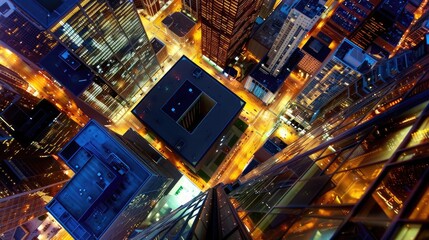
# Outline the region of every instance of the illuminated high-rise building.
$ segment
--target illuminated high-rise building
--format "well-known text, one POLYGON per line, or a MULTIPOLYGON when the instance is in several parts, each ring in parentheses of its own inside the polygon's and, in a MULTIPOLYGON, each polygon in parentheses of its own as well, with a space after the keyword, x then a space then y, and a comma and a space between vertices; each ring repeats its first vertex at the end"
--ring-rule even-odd
POLYGON ((354 30, 349 39, 364 50, 368 50, 375 54, 380 54, 381 56, 388 57, 400 40, 403 35, 414 19, 414 13, 421 2, 385 0, 379 4, 375 8, 361 24, 354 30))
MULTIPOLYGON (((429 56, 426 51, 426 56, 417 62, 408 71, 395 81, 367 96, 304 135, 268 160, 240 178, 238 182, 228 187, 217 186, 214 190, 217 198, 212 201, 212 206, 203 208, 205 214, 200 218, 199 211, 195 211, 196 217, 186 214, 189 205, 165 218, 142 232, 134 239, 141 239, 148 236, 182 236, 186 239, 202 236, 206 233, 212 233, 211 223, 221 224, 222 233, 230 233, 229 237, 236 239, 247 239, 239 233, 242 225, 252 239, 426 239, 428 234, 427 223, 429 218, 428 199, 429 189, 427 183, 429 176, 428 150, 429 138, 429 74, 425 71, 415 71, 421 67, 429 68, 429 56), (196 225, 186 225, 188 218, 196 225), (172 228, 173 224, 181 225, 181 228, 172 228), (224 197, 224 193, 228 193, 228 198, 224 197), (237 224, 237 215, 240 220, 237 224)), ((196 207, 205 196, 200 196, 192 202, 196 207)))
POLYGON ((319 37, 320 40, 324 40, 326 44, 330 44, 331 40, 338 44, 341 42, 344 37, 349 37, 360 25, 364 21, 365 21, 375 8, 382 0, 346 0, 337 3, 333 3, 331 7, 332 14, 328 16, 324 24, 319 28, 315 29, 314 36, 316 36, 319 32, 323 33, 319 37))
POLYGON ((195 21, 197 21, 200 17, 200 0, 182 0, 182 11, 189 16, 195 21))
POLYGON ((228 197, 225 193, 221 186, 211 189, 199 195, 187 203, 181 206, 166 217, 148 227, 148 229, 140 230, 134 235, 130 236, 131 240, 152 239, 165 239, 169 238, 178 239, 235 239, 249 240, 252 239, 235 211, 234 206, 228 201, 228 197))
POLYGON ((410 49, 397 54, 393 57, 382 61, 378 63, 369 71, 361 75, 357 80, 353 82, 339 94, 333 98, 321 108, 316 117, 316 122, 312 122, 312 127, 323 123, 326 119, 347 108, 363 98, 387 86, 397 80, 402 78, 405 73, 408 76, 413 76, 420 73, 418 73, 426 63, 419 61, 426 56, 429 50, 424 40, 410 49), (414 67, 415 62, 419 62, 419 67, 414 67))
POLYGON ((297 5, 291 9, 272 47, 268 53, 268 58, 266 62, 263 66, 271 75, 276 76, 280 73, 283 67, 302 40, 307 32, 310 30, 320 17, 320 16, 325 9, 324 5, 324 1, 314 0, 302 0, 297 3, 297 5))
POLYGON ((280 4, 272 13, 261 25, 251 36, 247 44, 246 48, 256 59, 260 60, 264 58, 271 48, 282 26, 282 25, 286 18, 292 6, 285 4, 280 4))
POLYGON ((258 14, 261 18, 266 19, 272 12, 274 8, 276 1, 277 0, 263 0, 261 6, 261 8, 258 14))
POLYGON ((316 75, 308 81, 306 85, 296 98, 297 103, 306 110, 304 114, 299 114, 304 120, 309 121, 315 112, 349 85, 360 77, 364 73, 370 70, 375 65, 376 60, 366 53, 360 48, 347 39, 344 39, 329 59, 325 61, 324 65, 316 75))
POLYGON ((56 40, 46 32, 42 30, 36 25, 31 23, 15 6, 12 2, 13 1, 5 0, 0 2, 1 10, 0 17, 1 15, 0 28, 0 41, 10 49, 14 51, 27 62, 31 64, 36 64, 54 48, 57 44, 56 40))
POLYGON ((0 114, 0 128, 3 128, 12 138, 6 141, 0 142, 0 148, 3 159, 12 159, 20 157, 31 156, 54 154, 63 147, 68 140, 78 132, 80 126, 72 120, 65 114, 61 113, 57 108, 46 100, 42 100, 31 109, 26 108, 19 98, 18 101, 11 102, 0 114))
POLYGON ((331 49, 325 44, 321 41, 314 37, 310 37, 306 43, 301 49, 304 55, 302 59, 298 64, 299 69, 303 71, 312 77, 323 65, 323 63, 330 53, 331 49))
POLYGON ((151 154, 142 154, 143 150, 135 146, 136 142, 125 136, 119 136, 92 120, 64 147, 58 155, 70 168, 74 172, 74 176, 69 181, 46 207, 55 219, 76 239, 124 239, 140 223, 145 220, 149 212, 165 193, 173 181, 161 168, 162 160, 158 163, 153 159, 151 154))
POLYGON ((28 92, 31 88, 27 82, 23 79, 16 73, 5 67, 0 64, 0 113, 4 111, 8 107, 12 104, 16 104, 23 108, 30 109, 34 107, 40 100, 28 92))
POLYGON ((259 10, 260 10, 261 0, 254 1, 252 0, 227 0, 223 1, 207 0, 200 0, 201 18, 202 40, 202 54, 221 68, 228 66, 228 61, 234 58, 235 54, 240 51, 243 44, 250 34, 259 10))
POLYGON ((160 10, 164 3, 164 1, 161 2, 160 0, 135 0, 133 1, 137 9, 142 10, 143 10, 144 13, 150 16, 153 16, 160 10))
POLYGON ((45 100, 41 101, 27 92, 21 89, 20 79, 18 75, 3 67, 0 72, 0 131, 2 136, 0 142, 0 239, 15 239, 15 234, 20 226, 30 220, 47 213, 45 206, 62 187, 69 178, 69 170, 52 155, 57 152, 70 138, 76 134, 80 127, 66 115, 61 113, 51 104, 45 100))
POLYGON ((68 90, 71 95, 76 96, 76 102, 90 117, 95 110, 107 119, 114 121, 118 120, 136 99, 136 95, 141 92, 143 87, 160 68, 138 15, 131 1, 79 1, 81 0, 51 2, 39 0, 26 1, 22 0, 6 0, 1 3, 3 19, 0 23, 0 39, 12 50, 17 53, 26 61, 44 70, 68 90))
POLYGON ((422 40, 426 37, 425 36, 429 31, 429 12, 428 12, 418 20, 411 29, 410 29, 408 34, 404 40, 402 45, 406 48, 408 48, 412 47, 416 45, 422 40))
POLYGON ((47 212, 45 206, 52 198, 63 186, 69 180, 68 171, 57 159, 49 155, 36 156, 34 155, 23 158, 15 158, 10 160, 0 159, 0 171, 2 174, 0 178, 0 239, 12 239, 5 235, 12 235, 17 227, 34 218, 42 215, 47 212))

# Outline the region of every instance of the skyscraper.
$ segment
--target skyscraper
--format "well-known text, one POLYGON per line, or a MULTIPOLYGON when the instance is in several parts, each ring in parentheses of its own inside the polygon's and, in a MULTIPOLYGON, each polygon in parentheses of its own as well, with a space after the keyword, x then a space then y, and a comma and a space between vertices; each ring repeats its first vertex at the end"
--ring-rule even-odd
POLYGON ((330 59, 326 61, 324 65, 318 73, 311 79, 307 83, 303 90, 299 94, 295 101, 308 110, 307 114, 301 115, 304 119, 311 120, 312 114, 314 113, 331 99, 353 82, 359 78, 362 74, 370 70, 375 65, 376 60, 366 53, 360 48, 346 39, 344 39, 333 54, 330 59))
POLYGON ((197 21, 200 17, 200 0, 182 0, 182 11, 189 16, 195 21, 197 21))
POLYGON ((259 60, 263 59, 268 52, 271 48, 290 10, 291 6, 285 3, 280 5, 275 9, 272 13, 261 25, 251 36, 247 44, 247 49, 253 56, 259 60))
POLYGON ((80 126, 71 121, 67 116, 59 113, 54 106, 33 96, 26 91, 29 86, 19 75, 2 66, 0 70, 0 130, 3 134, 0 143, 0 170, 1 174, 0 181, 0 239, 12 239, 17 227, 36 217, 40 216, 46 213, 45 205, 61 188, 69 178, 66 168, 50 154, 60 149, 67 138, 75 134, 80 126))
POLYGON ((11 160, 0 159, 0 170, 2 173, 0 180, 0 238, 2 238, 2 233, 8 232, 13 233, 17 227, 23 224, 33 218, 38 217, 46 213, 45 206, 52 198, 63 186, 69 179, 68 171, 58 160, 51 156, 47 155, 37 156, 34 155, 30 157, 20 158, 15 158, 11 160))
POLYGON ((61 113, 56 106, 44 99, 41 100, 30 93, 22 89, 31 89, 26 81, 14 72, 1 66, 0 71, 0 128, 5 135, 10 136, 0 141, 1 160, 25 158, 29 156, 43 156, 57 153, 68 140, 78 132, 80 126, 72 120, 65 114, 61 113))
MULTIPOLYGON (((75 0, 52 3, 36 0, 26 1, 20 0, 6 1, 2 4, 4 20, 0 22, 1 32, 0 39, 27 61, 45 70, 66 88, 73 95, 77 96, 77 102, 79 106, 85 103, 108 119, 115 121, 120 118, 135 100, 135 96, 159 68, 155 55, 132 2, 128 1, 101 1, 91 2, 75 0)), ((92 115, 87 106, 80 106, 92 115)))
POLYGON ((272 12, 274 8, 276 1, 277 0, 263 0, 261 6, 261 8, 258 14, 258 15, 264 19, 266 19, 272 12))
MULTIPOLYGON (((239 179, 237 183, 223 188, 218 186, 215 191, 228 193, 229 200, 225 199, 210 212, 205 213, 205 218, 221 213, 220 219, 230 218, 234 227, 222 226, 224 232, 230 232, 230 228, 240 230, 240 224, 233 222, 235 216, 239 216, 241 222, 253 239, 423 239, 427 237, 428 203, 428 188, 427 184, 429 169, 427 146, 429 142, 428 128, 429 120, 429 74, 425 71, 416 71, 421 66, 427 68, 429 63, 428 46, 426 46, 426 55, 398 80, 387 87, 373 93, 328 120, 322 125, 313 129, 270 159, 239 179), (232 205, 225 215, 222 210, 232 205)), ((144 231, 138 236, 155 236, 166 233, 177 234, 174 228, 165 227, 174 222, 186 222, 187 217, 177 219, 172 215, 144 231)), ((191 239, 192 234, 202 235, 210 229, 188 227, 193 232, 184 234, 184 239, 191 239)))
POLYGON ((66 142, 77 133, 80 128, 78 124, 74 122, 66 115, 59 112, 54 105, 50 104, 47 100, 42 100, 35 105, 33 109, 27 109, 20 104, 20 101, 10 103, 6 109, 0 113, 1 126, 12 138, 0 143, 0 149, 5 160, 20 157, 34 156, 41 155, 54 154, 63 147, 66 142))
POLYGON ((73 177, 47 206, 48 210, 69 233, 76 239, 121 239, 127 236, 147 215, 163 195, 173 180, 165 175, 153 159, 134 150, 135 146, 125 138, 111 132, 94 121, 90 121, 63 149, 58 155, 75 173, 73 177))
POLYGON ((309 75, 312 76, 319 70, 323 63, 330 53, 331 49, 321 41, 314 37, 310 37, 306 43, 301 49, 304 55, 302 59, 298 64, 298 67, 303 71, 309 75))
POLYGON ((2 1, 1 5, 2 11, 1 10, 0 32, 0 40, 9 48, 17 53, 30 64, 36 64, 57 45, 57 41, 51 36, 36 25, 31 23, 14 4, 12 1, 6 0, 8 1, 2 1))
POLYGON ((129 237, 133 240, 148 239, 163 239, 168 237, 186 239, 243 239, 248 240, 252 239, 241 221, 239 216, 235 213, 233 205, 228 200, 227 196, 223 190, 223 185, 220 185, 215 188, 206 191, 180 207, 158 222, 138 234, 129 237))
POLYGON ((134 3, 137 9, 141 9, 145 12, 144 13, 150 16, 154 16, 160 10, 164 3, 164 1, 161 2, 160 0, 135 0, 134 3))
POLYGON ((233 138, 238 139, 233 130, 235 122, 244 106, 245 102, 185 56, 181 57, 176 63, 156 85, 151 90, 132 111, 132 112, 156 138, 164 142, 171 152, 175 153, 190 169, 201 176, 207 181, 217 168, 229 151, 227 144, 233 138))
POLYGON ((404 47, 409 48, 414 46, 424 39, 427 32, 428 34, 429 30, 429 12, 426 13, 426 14, 419 19, 409 31, 409 32, 404 40, 403 45, 404 47))
POLYGON ((383 56, 388 57, 394 48, 399 42, 402 36, 410 25, 414 18, 414 11, 416 10, 420 3, 412 1, 403 1, 383 0, 359 26, 358 28, 354 30, 349 39, 364 50, 369 50, 374 53, 383 55, 383 56))
POLYGON ((239 0, 227 0, 223 1, 207 0, 201 0, 201 18, 202 40, 202 54, 221 68, 225 68, 236 53, 239 52, 246 39, 249 37, 261 4, 261 0, 256 1, 248 0, 241 1, 239 0))
MULTIPOLYGON (((425 235, 424 224, 407 224, 415 220, 427 220, 427 208, 421 208, 427 201, 427 187, 423 183, 426 179, 429 166, 425 160, 428 137, 427 133, 428 111, 427 98, 429 93, 428 82, 429 78, 428 73, 411 69, 396 82, 362 99, 317 127, 258 168, 241 179, 243 187, 232 194, 240 213, 244 216, 243 220, 255 238, 262 235, 272 239, 281 236, 288 238, 311 238, 315 236, 338 239, 373 237, 391 239, 400 236, 413 239, 425 235)), ((425 56, 413 67, 419 69, 418 63, 428 67, 428 51, 425 56)))
POLYGON ((419 63, 420 67, 415 67, 414 64, 426 56, 427 52, 427 45, 422 40, 420 43, 408 50, 397 54, 393 57, 382 61, 378 63, 369 71, 363 74, 340 93, 333 98, 321 108, 316 117, 318 122, 312 122, 312 126, 320 124, 337 112, 346 109, 354 103, 371 94, 385 87, 395 81, 402 78, 405 73, 408 76, 412 76, 416 74, 421 70, 425 63, 419 63))
POLYGON ((260 99, 266 104, 269 104, 273 102, 277 94, 283 85, 284 81, 286 80, 290 73, 290 72, 294 70, 297 64, 301 60, 304 55, 300 50, 301 49, 296 48, 285 63, 282 70, 278 74, 272 75, 266 69, 263 64, 258 64, 258 67, 253 70, 248 76, 244 86, 246 90, 247 90, 260 99))
MULTIPOLYGON (((0 75, 0 130, 3 136, 0 141, 0 170, 1 174, 0 181, 0 239, 11 239, 17 228, 33 218, 38 217, 46 213, 45 206, 69 178, 70 171, 55 157, 51 155, 57 152, 70 138, 76 134, 80 127, 64 114, 60 113, 55 107, 45 100, 41 101, 27 92, 19 88, 20 84, 8 85, 2 80, 9 76, 8 82, 19 79, 9 78, 18 76, 9 71, 3 70, 0 75)), ((14 81, 11 83, 18 83, 21 81, 14 81)))
POLYGON ((272 47, 268 53, 268 58, 266 62, 263 66, 271 75, 276 76, 281 72, 282 68, 306 34, 313 26, 317 21, 322 13, 325 9, 324 5, 325 1, 313 0, 303 0, 298 2, 296 6, 291 9, 272 47))
POLYGON ((360 25, 364 21, 365 21, 375 8, 382 0, 346 0, 338 3, 334 2, 332 5, 332 15, 327 16, 324 25, 316 29, 313 36, 318 35, 320 31, 323 37, 319 37, 320 40, 325 40, 330 39, 324 42, 329 45, 332 40, 337 44, 341 42, 344 37, 349 37, 360 25))

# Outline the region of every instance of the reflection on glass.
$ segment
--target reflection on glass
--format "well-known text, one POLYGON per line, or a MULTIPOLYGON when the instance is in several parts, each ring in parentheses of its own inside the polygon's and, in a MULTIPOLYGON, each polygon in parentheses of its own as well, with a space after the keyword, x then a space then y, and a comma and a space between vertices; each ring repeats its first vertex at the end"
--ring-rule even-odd
POLYGON ((429 163, 425 162, 416 163, 397 166, 389 171, 371 195, 371 198, 366 201, 358 215, 364 217, 385 218, 392 219, 399 213, 408 197, 425 171, 429 167, 429 163))
POLYGON ((428 220, 429 218, 429 188, 427 188, 425 192, 421 195, 421 198, 413 210, 409 217, 410 219, 417 220, 428 220))
POLYGON ((324 207, 326 208, 315 208, 309 209, 305 211, 304 215, 311 216, 316 216, 335 217, 345 217, 350 213, 351 209, 351 207, 334 207, 328 208, 324 207))
POLYGON ((413 159, 421 158, 429 156, 429 144, 424 144, 413 148, 402 151, 397 160, 400 161, 407 161, 413 159))
POLYGON ((409 141, 408 147, 414 146, 418 144, 427 143, 429 142, 429 117, 427 117, 417 130, 412 133, 411 136, 410 143, 409 141))
POLYGON ((405 224, 399 228, 396 233, 393 239, 400 240, 419 239, 427 239, 429 235, 429 231, 428 226, 423 225, 419 224, 405 224))
POLYGON ((390 224, 390 221, 383 221, 376 220, 372 221, 365 221, 359 222, 351 221, 346 224, 341 230, 339 239, 382 239, 383 236, 390 224))
POLYGON ((293 223, 299 216, 300 210, 296 211, 297 210, 288 211, 286 209, 284 213, 268 214, 261 220, 256 228, 252 232, 252 239, 280 239, 290 227, 293 223))
POLYGON ((317 166, 322 170, 324 170, 332 161, 332 160, 336 158, 337 154, 334 154, 330 155, 326 157, 320 159, 316 161, 317 166))
POLYGON ((352 147, 342 151, 341 153, 335 160, 335 161, 331 163, 328 167, 325 172, 325 174, 330 175, 328 174, 333 174, 344 161, 348 159, 348 157, 350 154, 354 149, 354 147, 352 147))
POLYGON ((325 219, 313 218, 303 218, 294 224, 287 233, 282 239, 330 239, 336 230, 339 225, 341 224, 342 220, 325 219))
POLYGON ((378 175, 380 171, 384 164, 378 164, 376 165, 371 165, 363 168, 345 171, 334 174, 329 183, 325 189, 325 193, 316 199, 314 203, 316 205, 330 205, 347 204, 356 203, 361 197, 365 192, 367 188, 378 175))

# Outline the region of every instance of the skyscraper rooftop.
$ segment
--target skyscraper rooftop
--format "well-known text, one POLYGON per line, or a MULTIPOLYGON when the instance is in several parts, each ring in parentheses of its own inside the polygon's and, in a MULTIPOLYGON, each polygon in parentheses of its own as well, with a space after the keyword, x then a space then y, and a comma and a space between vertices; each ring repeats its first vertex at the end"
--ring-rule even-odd
POLYGON ((324 7, 325 1, 317 0, 300 0, 295 7, 295 9, 299 11, 305 15, 309 18, 312 18, 316 16, 316 15, 320 15, 325 9, 324 7))
POLYGON ((152 160, 139 158, 134 152, 127 148, 120 138, 111 133, 94 121, 90 121, 68 145, 58 154, 75 173, 74 177, 70 181, 55 197, 49 204, 47 208, 51 213, 68 231, 76 239, 96 239, 115 236, 122 238, 128 227, 137 222, 136 213, 143 218, 148 212, 152 200, 156 199, 156 192, 162 192, 168 182, 167 178, 158 175, 158 170, 151 167, 149 163, 143 162, 152 160))
POLYGON ((204 156, 223 132, 237 116, 244 106, 245 102, 199 67, 184 55, 164 76, 132 111, 135 116, 147 127, 156 134, 189 163, 195 166, 204 156))

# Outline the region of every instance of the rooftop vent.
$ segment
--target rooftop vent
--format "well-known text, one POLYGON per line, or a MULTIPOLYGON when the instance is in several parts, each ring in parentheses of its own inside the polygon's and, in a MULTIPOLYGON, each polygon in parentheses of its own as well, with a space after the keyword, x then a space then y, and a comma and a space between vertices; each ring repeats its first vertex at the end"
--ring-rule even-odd
POLYGON ((200 68, 196 68, 193 72, 193 76, 197 79, 201 78, 202 74, 202 69, 200 68))

